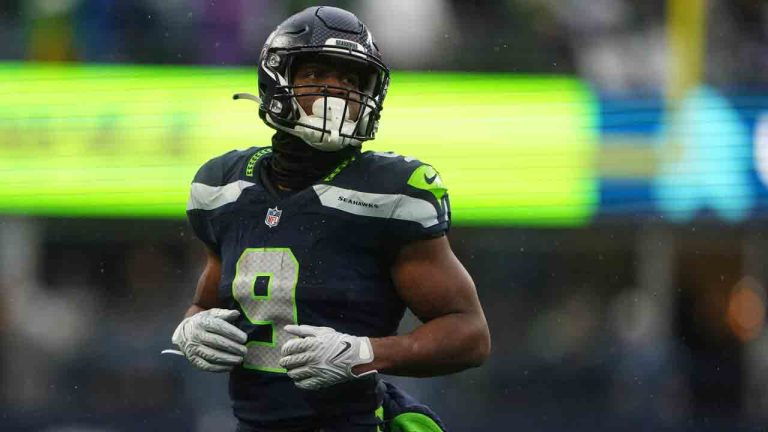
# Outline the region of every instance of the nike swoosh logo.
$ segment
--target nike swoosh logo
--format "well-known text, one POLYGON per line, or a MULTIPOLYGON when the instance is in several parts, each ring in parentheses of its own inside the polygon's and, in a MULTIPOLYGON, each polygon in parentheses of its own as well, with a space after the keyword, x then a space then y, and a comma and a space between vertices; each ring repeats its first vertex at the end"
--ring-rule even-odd
POLYGON ((343 349, 332 358, 331 357, 330 361, 333 361, 343 354, 351 348, 351 343, 347 342, 348 341, 344 341, 341 343, 345 345, 343 349))
POLYGON ((424 174, 424 180, 425 180, 427 184, 432 184, 435 180, 437 177, 437 173, 435 173, 431 178, 424 174))

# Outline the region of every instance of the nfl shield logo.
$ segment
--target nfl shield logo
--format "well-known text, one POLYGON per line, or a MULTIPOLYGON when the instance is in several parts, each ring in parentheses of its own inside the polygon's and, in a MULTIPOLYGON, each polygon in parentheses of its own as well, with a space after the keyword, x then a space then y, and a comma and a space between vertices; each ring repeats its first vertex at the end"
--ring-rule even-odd
POLYGON ((280 220, 281 214, 283 212, 276 207, 274 208, 269 208, 266 214, 265 224, 271 228, 277 226, 280 220))

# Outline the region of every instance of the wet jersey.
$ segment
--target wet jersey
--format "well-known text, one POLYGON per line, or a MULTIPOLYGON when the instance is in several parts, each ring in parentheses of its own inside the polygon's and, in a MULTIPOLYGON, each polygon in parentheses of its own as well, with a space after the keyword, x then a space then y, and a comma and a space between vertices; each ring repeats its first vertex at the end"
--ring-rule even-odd
POLYGON ((242 422, 259 428, 285 430, 316 425, 319 418, 374 411, 381 403, 384 387, 375 376, 338 385, 319 391, 300 391, 279 365, 280 348, 291 336, 282 330, 284 326, 292 323, 331 327, 338 331, 358 336, 381 337, 395 334, 405 307, 395 290, 390 271, 396 253, 406 242, 442 236, 449 229, 450 215, 447 191, 435 169, 416 160, 389 153, 364 152, 355 154, 322 179, 306 189, 289 193, 276 191, 265 177, 265 168, 271 157, 271 149, 267 147, 229 152, 204 164, 193 180, 187 214, 196 235, 220 256, 223 269, 217 295, 221 307, 240 310, 242 314, 236 325, 248 334, 248 351, 244 363, 230 374, 230 391, 235 415, 242 422))

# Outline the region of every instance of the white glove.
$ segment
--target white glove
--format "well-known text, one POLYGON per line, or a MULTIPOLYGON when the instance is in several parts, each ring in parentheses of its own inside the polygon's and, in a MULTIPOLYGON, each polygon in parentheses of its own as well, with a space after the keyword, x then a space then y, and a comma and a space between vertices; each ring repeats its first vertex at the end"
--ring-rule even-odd
POLYGON ((284 327, 287 332, 300 337, 290 340, 284 344, 281 350, 282 357, 279 361, 279 365, 288 370, 288 376, 293 379, 297 387, 307 390, 316 390, 378 372, 374 370, 358 375, 352 374, 352 368, 357 365, 373 362, 374 356, 370 341, 367 337, 358 337, 338 332, 328 327, 318 327, 306 325, 288 325, 284 327))
POLYGON ((180 350, 189 361, 196 367, 205 371, 216 372, 230 371, 234 366, 241 364, 248 348, 244 345, 248 336, 242 331, 228 322, 237 318, 241 313, 236 310, 232 310, 213 308, 198 313, 183 320, 176 329, 172 337, 172 342, 179 346, 180 350))

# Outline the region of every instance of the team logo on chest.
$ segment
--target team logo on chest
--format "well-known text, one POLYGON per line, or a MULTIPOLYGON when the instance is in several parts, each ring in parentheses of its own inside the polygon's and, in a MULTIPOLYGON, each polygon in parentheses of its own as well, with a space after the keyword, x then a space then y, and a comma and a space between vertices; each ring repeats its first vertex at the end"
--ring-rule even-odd
POLYGON ((274 208, 268 208, 265 219, 265 224, 271 228, 277 226, 280 220, 281 214, 283 212, 276 207, 274 208))

